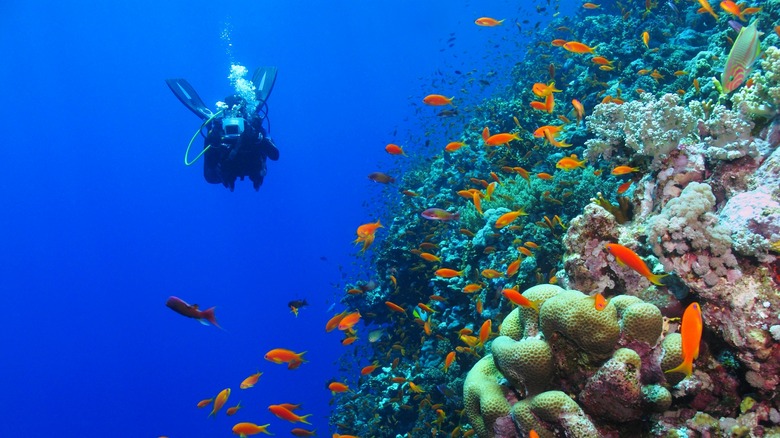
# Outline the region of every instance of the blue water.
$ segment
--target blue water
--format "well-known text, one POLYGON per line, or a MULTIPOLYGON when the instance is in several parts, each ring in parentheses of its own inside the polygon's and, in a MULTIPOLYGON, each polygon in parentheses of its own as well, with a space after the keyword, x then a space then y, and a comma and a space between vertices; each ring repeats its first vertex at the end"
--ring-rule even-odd
MULTIPOLYGON (((369 182, 367 173, 399 169, 399 158, 387 156, 382 147, 393 141, 420 155, 426 124, 438 122, 431 108, 420 108, 419 100, 429 92, 455 93, 443 86, 431 91, 430 81, 452 76, 453 69, 506 72, 524 53, 517 50, 523 38, 510 22, 532 13, 533 5, 506 1, 454 3, 439 1, 364 1, 110 2, 14 2, 0 7, 0 81, 3 136, 0 185, 4 208, 1 214, 0 287, 4 317, 1 335, 0 437, 40 436, 193 437, 228 436, 235 421, 271 423, 270 431, 286 436, 291 426, 268 413, 269 403, 302 403, 320 436, 328 436, 329 379, 343 377, 334 362, 350 348, 341 346, 338 334, 323 332, 329 309, 349 279, 370 278, 352 243, 357 225, 378 219, 383 210, 382 195, 396 189, 369 182), (279 66, 279 77, 269 102, 273 136, 282 158, 271 163, 263 187, 256 193, 249 182, 237 182, 235 193, 203 181, 201 163, 187 168, 182 161, 185 146, 200 121, 176 100, 162 80, 184 76, 210 106, 232 92, 227 78, 231 61, 252 69, 263 64, 279 66), (217 306, 217 318, 225 330, 203 326, 165 308, 170 294, 204 307, 217 306), (228 406, 240 400, 244 408, 232 418, 207 419, 208 410, 194 405, 228 387, 234 388, 228 406), (306 352, 307 363, 293 371, 263 360, 266 350, 279 347, 306 352), (474 27, 473 19, 485 15, 510 18, 502 29, 474 27), (241 392, 237 384, 257 370, 264 372, 257 387, 241 392), (285 304, 301 297, 311 303, 295 319, 285 304), (456 39, 452 48, 446 42, 453 32, 456 39)), ((491 94, 502 83, 500 74, 474 101, 491 94)))

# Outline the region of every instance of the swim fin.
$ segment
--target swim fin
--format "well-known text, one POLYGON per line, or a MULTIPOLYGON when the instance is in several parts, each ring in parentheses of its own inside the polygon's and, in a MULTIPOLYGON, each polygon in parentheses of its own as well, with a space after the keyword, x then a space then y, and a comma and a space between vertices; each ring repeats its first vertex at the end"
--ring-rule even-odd
POLYGON ((205 120, 213 115, 212 111, 207 107, 191 85, 185 80, 185 79, 177 78, 164 80, 175 95, 185 106, 202 119, 205 120))
POLYGON ((262 107, 269 97, 275 83, 278 70, 278 67, 258 67, 255 71, 252 80, 253 85, 256 87, 256 98, 260 104, 257 108, 262 107))

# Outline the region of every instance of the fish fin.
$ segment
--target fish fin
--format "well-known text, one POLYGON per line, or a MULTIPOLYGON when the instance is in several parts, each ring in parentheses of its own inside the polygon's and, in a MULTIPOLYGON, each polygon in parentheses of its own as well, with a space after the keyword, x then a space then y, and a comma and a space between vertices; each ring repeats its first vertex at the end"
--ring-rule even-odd
POLYGON ((300 417, 300 422, 311 425, 311 423, 305 420, 313 414, 308 414, 300 417))
POLYGON ((667 286, 660 280, 663 278, 668 276, 668 274, 651 274, 646 278, 654 284, 660 286, 667 286))
POLYGON ((693 371, 693 366, 692 362, 688 362, 684 360, 678 367, 665 371, 665 373, 680 373, 685 374, 686 378, 691 376, 693 371))
POLYGON ((217 307, 212 307, 202 312, 201 313, 201 314, 205 320, 206 320, 212 325, 216 327, 221 329, 220 325, 217 322, 215 315, 215 308, 217 307))
POLYGON ((542 299, 540 300, 532 300, 531 303, 531 308, 532 308, 538 312, 540 311, 540 307, 544 302, 546 300, 542 299))
POLYGON ((621 267, 625 267, 627 266, 620 258, 616 257, 616 260, 619 266, 621 267))

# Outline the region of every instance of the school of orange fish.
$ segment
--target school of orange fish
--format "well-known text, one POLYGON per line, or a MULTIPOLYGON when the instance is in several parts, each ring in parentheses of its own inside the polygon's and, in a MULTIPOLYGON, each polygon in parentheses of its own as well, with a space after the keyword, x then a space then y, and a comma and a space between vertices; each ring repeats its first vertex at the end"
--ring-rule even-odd
MULTIPOLYGON (((486 304, 478 296, 494 278, 512 282, 525 258, 538 257, 543 250, 550 268, 547 275, 539 268, 532 279, 517 279, 516 286, 503 288, 493 301, 503 297, 511 304, 538 310, 540 303, 530 301, 521 294, 520 286, 530 281, 555 283, 558 258, 549 256, 560 252, 560 231, 566 230, 566 221, 558 214, 546 215, 534 225, 548 233, 555 251, 522 237, 528 206, 517 205, 504 188, 524 181, 531 190, 534 179, 558 182, 558 194, 547 190, 538 197, 543 205, 560 206, 572 195, 564 174, 576 170, 600 176, 603 170, 609 170, 611 175, 632 178, 617 186, 618 196, 628 191, 642 168, 630 165, 613 166, 609 169, 586 167, 587 161, 574 154, 561 158, 554 165, 563 175, 541 172, 533 173, 511 162, 512 154, 499 152, 502 147, 509 152, 515 143, 529 142, 528 138, 540 139, 541 144, 534 144, 523 158, 539 153, 548 144, 555 149, 572 147, 564 133, 584 124, 586 109, 579 99, 572 98, 564 111, 556 114, 562 124, 544 124, 529 130, 523 127, 517 117, 513 117, 514 129, 492 133, 488 126, 482 126, 478 142, 467 137, 447 142, 442 153, 454 156, 465 148, 480 148, 496 168, 483 178, 474 176, 469 179, 474 186, 455 191, 462 202, 418 211, 423 219, 418 229, 406 232, 409 239, 425 234, 418 246, 398 255, 398 264, 408 262, 411 268, 382 267, 388 275, 381 283, 398 302, 386 300, 362 315, 359 309, 363 296, 381 286, 373 281, 348 285, 343 302, 352 308, 331 316, 324 329, 344 333, 340 343, 346 347, 358 341, 359 322, 388 324, 370 332, 366 338, 374 352, 371 363, 362 367, 358 375, 343 380, 357 380, 374 391, 395 393, 385 401, 398 409, 360 404, 360 396, 345 383, 334 381, 328 384, 329 391, 343 396, 341 408, 356 418, 366 417, 366 412, 374 412, 372 423, 377 436, 389 435, 395 426, 415 416, 430 430, 425 433, 420 427, 406 431, 411 436, 471 436, 475 432, 465 426, 452 388, 414 379, 424 374, 419 363, 426 340, 434 339, 434 353, 441 356, 441 372, 446 374, 462 360, 461 370, 465 370, 483 354, 487 342, 497 333, 490 317, 479 326, 467 323, 455 330, 441 330, 434 321, 451 302, 469 306, 479 318, 486 304), (467 276, 466 267, 443 264, 436 238, 442 239, 466 211, 483 215, 483 203, 499 202, 512 207, 492 224, 496 233, 509 232, 518 235, 508 248, 486 246, 483 254, 504 252, 507 256, 501 265, 483 269, 460 290, 459 296, 419 295, 432 282, 467 276), (380 389, 371 378, 378 370, 389 377, 380 389)), ((684 312, 681 325, 683 363, 673 370, 690 376, 698 353, 702 330, 701 307, 694 301, 684 312)), ((533 111, 553 116, 563 105, 556 105, 556 94, 566 92, 555 80, 556 64, 549 63, 549 79, 531 84, 531 92, 538 99, 528 102, 533 111)), ((585 56, 603 73, 622 68, 597 48, 575 40, 555 39, 546 44, 570 52, 572 57, 585 56)), ((605 242, 605 248, 620 263, 663 288, 666 275, 653 273, 638 254, 625 246, 605 242)), ((294 369, 306 362, 303 354, 280 348, 269 351, 264 357, 268 360, 294 369)), ((358 226, 354 243, 361 244, 360 254, 371 248, 382 225, 379 220, 358 226)), ((422 98, 422 104, 433 107, 451 107, 438 115, 448 117, 457 114, 457 97, 433 93, 422 98)), ((307 415, 298 415, 299 405, 281 404, 267 407, 278 418, 294 423, 308 424, 307 415)), ((719 4, 723 11, 742 21, 762 9, 724 0, 719 4)), ((209 416, 216 415, 227 403, 231 390, 226 388, 214 397, 198 402, 197 409, 212 406, 209 416)), ((631 14, 650 15, 658 5, 655 1, 645 0, 643 9, 631 8, 633 2, 616 3, 624 20, 631 14)), ((232 432, 243 437, 261 433, 270 434, 267 424, 237 423, 232 432)), ((372 172, 367 178, 381 184, 393 184, 397 179, 383 172, 372 172)), ((636 38, 647 50, 657 50, 649 32, 642 29, 636 38)), ((477 27, 500 27, 505 19, 482 17, 475 20, 477 27)), ((384 147, 388 154, 404 159, 409 156, 401 145, 390 143, 384 147)), ((257 372, 240 383, 240 390, 252 389, 263 373, 257 372)), ((637 75, 649 75, 657 82, 666 78, 657 68, 637 70, 637 75)), ((706 0, 697 0, 701 7, 698 12, 718 18, 718 14, 706 0)), ((403 187, 401 192, 407 200, 423 199, 425 195, 403 187)), ((592 297, 595 309, 602 310, 608 300, 599 293, 592 297)), ((607 95, 600 101, 621 104, 625 101, 618 89, 617 95, 607 95)), ((295 436, 314 436, 314 431, 296 427, 290 432, 295 436)), ((581 5, 585 10, 600 10, 603 5, 587 2, 581 5)), ((476 231, 461 227, 458 232, 472 239, 476 231)), ((340 430, 353 431, 355 425, 335 423, 340 430)), ((241 408, 240 403, 225 410, 229 417, 241 408)), ((469 173, 468 162, 457 168, 462 173, 469 173)), ((469 255, 463 254, 447 260, 467 260, 469 255)), ((699 80, 693 79, 690 84, 699 92, 699 80)), ((355 436, 336 433, 332 437, 351 438, 355 436)), ((572 32, 571 28, 560 26, 558 32, 572 32)), ((678 69, 673 76, 684 76, 688 73, 678 69)))

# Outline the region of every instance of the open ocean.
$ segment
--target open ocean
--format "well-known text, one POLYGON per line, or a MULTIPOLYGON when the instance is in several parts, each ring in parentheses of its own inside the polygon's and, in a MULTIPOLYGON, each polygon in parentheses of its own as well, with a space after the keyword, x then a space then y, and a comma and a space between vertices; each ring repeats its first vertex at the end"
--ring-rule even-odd
MULTIPOLYGON (((339 378, 338 359, 352 352, 323 328, 347 278, 369 278, 366 259, 353 244, 356 226, 381 218, 388 189, 365 178, 369 172, 394 169, 396 161, 382 150, 385 144, 421 138, 426 123, 415 119, 428 84, 444 71, 478 69, 505 72, 524 54, 513 52, 521 35, 510 28, 499 37, 473 25, 475 17, 487 15, 523 18, 517 2, 378 1, 76 2, 5 2, 0 8, 0 73, 2 142, 0 288, 4 318, 0 339, 0 437, 228 437, 235 421, 271 423, 269 430, 283 437, 291 427, 268 412, 269 403, 302 403, 319 436, 329 436, 329 380, 339 378), (280 70, 269 104, 272 136, 282 155, 278 162, 269 162, 265 183, 257 193, 248 181, 237 182, 235 192, 203 181, 201 162, 187 168, 182 159, 187 142, 200 123, 165 86, 164 78, 185 77, 210 107, 232 92, 227 76, 233 63, 248 67, 275 65, 280 70), (164 305, 171 294, 215 311, 223 331, 177 315, 164 305), (242 409, 233 417, 206 418, 210 409, 196 409, 195 404, 229 386, 233 391, 226 407, 241 401, 242 409), (263 360, 264 353, 277 346, 305 352, 308 362, 295 370, 263 360), (255 388, 240 391, 237 384, 257 370, 264 373, 255 388), (287 301, 306 298, 310 304, 296 317, 287 309, 287 301)), ((488 96, 494 87, 481 88, 488 96)))

